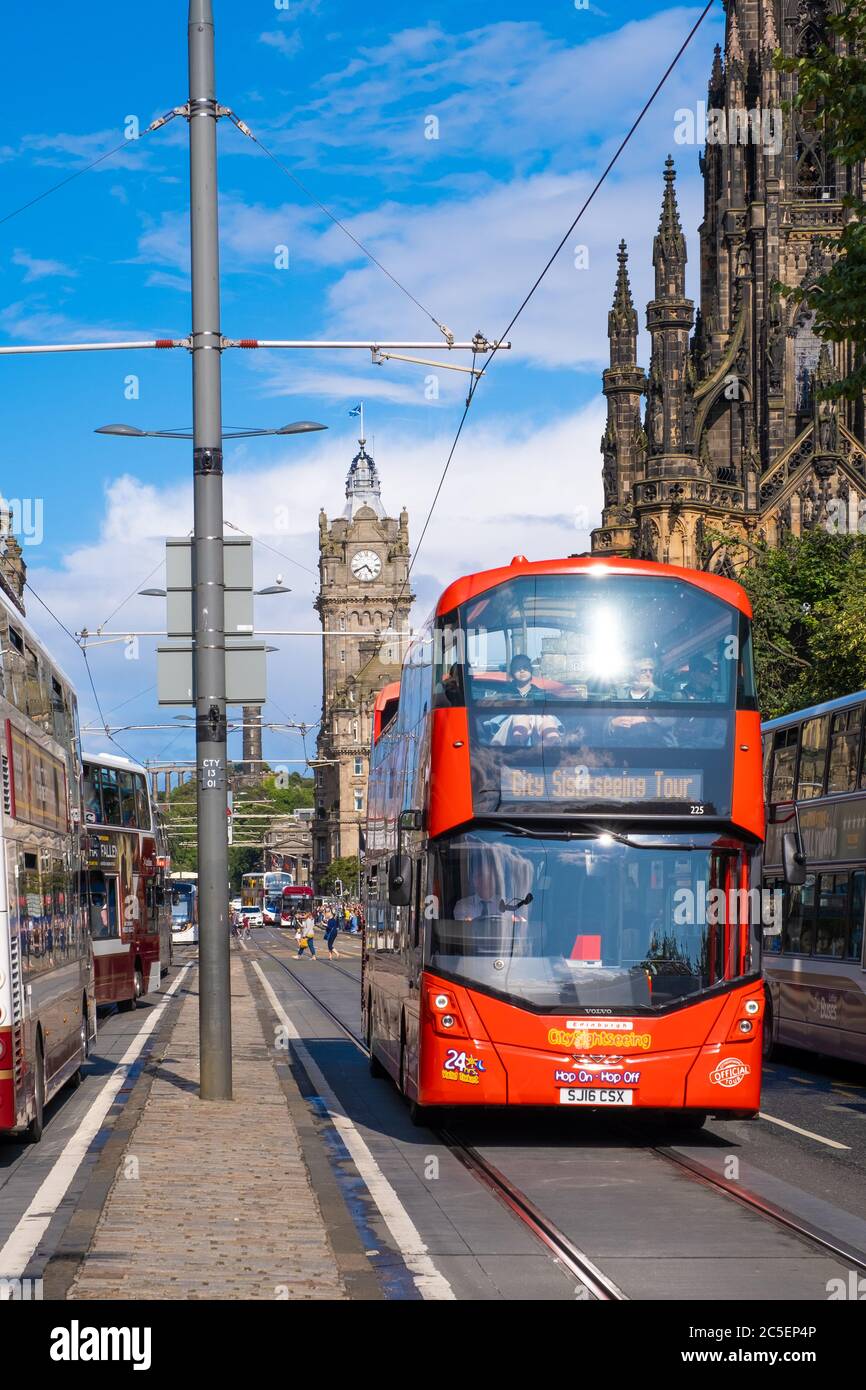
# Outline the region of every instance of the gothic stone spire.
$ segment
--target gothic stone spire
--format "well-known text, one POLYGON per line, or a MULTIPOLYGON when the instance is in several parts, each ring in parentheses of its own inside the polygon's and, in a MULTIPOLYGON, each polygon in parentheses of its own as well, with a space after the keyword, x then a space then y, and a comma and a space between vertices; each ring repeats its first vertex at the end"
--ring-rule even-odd
POLYGON ((682 299, 685 292, 685 267, 687 258, 686 245, 679 214, 675 188, 676 173, 673 158, 669 155, 666 161, 664 176, 665 184, 659 228, 654 241, 653 262, 656 273, 656 299, 682 299))
POLYGON ((618 256, 618 267, 613 304, 608 317, 608 334, 611 345, 611 366, 633 366, 636 360, 638 321, 632 297, 627 267, 628 255, 625 240, 619 243, 618 256))

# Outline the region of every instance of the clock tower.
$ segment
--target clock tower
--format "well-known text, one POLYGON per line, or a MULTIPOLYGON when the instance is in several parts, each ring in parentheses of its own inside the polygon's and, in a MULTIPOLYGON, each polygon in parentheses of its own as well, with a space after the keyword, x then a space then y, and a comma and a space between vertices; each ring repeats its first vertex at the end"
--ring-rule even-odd
MULTIPOLYGON (((346 481, 346 504, 340 517, 330 520, 323 509, 319 517, 319 558, 320 590, 316 605, 322 624, 323 693, 321 722, 317 745, 315 816, 313 827, 314 866, 318 876, 332 859, 359 853, 359 833, 366 816, 366 798, 373 711, 376 696, 385 684, 398 678, 409 635, 409 615, 413 597, 408 582, 409 552, 408 515, 404 508, 398 519, 386 516, 377 468, 362 437, 346 481)), ((345 884, 346 894, 355 894, 356 884, 345 884)))

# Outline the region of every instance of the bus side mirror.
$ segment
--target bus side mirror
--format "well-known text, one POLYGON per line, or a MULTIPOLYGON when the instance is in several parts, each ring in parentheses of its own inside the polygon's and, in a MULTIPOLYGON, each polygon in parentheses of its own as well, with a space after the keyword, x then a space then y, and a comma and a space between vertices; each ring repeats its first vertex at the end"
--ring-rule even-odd
POLYGON ((798 837, 794 832, 788 832, 782 836, 783 871, 785 882, 790 885, 797 886, 804 884, 806 879, 806 858, 800 849, 798 837))
POLYGON ((412 878, 412 861, 410 855, 396 854, 391 857, 389 862, 388 885, 389 903, 393 906, 404 907, 409 906, 411 900, 412 878))

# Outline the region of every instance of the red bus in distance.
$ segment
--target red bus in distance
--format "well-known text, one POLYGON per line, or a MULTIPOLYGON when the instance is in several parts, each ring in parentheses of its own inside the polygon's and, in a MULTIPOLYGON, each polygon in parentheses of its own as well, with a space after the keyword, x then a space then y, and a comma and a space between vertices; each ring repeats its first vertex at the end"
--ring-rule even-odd
POLYGON ((292 884, 284 887, 282 891, 282 906, 278 925, 287 926, 294 921, 295 917, 308 911, 312 911, 314 903, 314 894, 312 886, 292 884))
POLYGON ((721 577, 642 561, 569 559, 507 565, 451 583, 405 657, 399 689, 385 687, 376 703, 368 801, 362 1007, 372 1069, 391 1074, 420 1119, 427 1107, 529 1105, 676 1111, 681 1123, 698 1127, 709 1113, 751 1117, 759 1104, 762 1018, 760 852, 764 834, 760 728, 752 667, 750 605, 740 585, 721 577))
POLYGON ((89 918, 96 977, 96 1004, 117 1003, 121 1009, 134 1009, 141 994, 159 989, 162 970, 168 967, 171 947, 171 905, 163 867, 158 864, 157 832, 145 768, 124 757, 108 754, 84 755, 84 806, 85 858, 89 918))

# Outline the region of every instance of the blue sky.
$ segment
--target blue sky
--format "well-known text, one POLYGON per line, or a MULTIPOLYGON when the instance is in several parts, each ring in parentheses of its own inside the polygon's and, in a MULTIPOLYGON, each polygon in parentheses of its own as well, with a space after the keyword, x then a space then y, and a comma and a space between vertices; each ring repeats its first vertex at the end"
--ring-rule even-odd
MULTIPOLYGON (((438 0, 423 8, 291 0, 286 10, 267 0, 215 0, 218 95, 459 339, 501 332, 700 10, 696 6, 501 3, 492 13, 438 0), (424 138, 435 116, 439 138, 424 138)), ((584 549, 600 508, 601 372, 617 240, 626 235, 639 315, 651 293, 651 240, 658 220, 664 156, 676 154, 682 216, 689 240, 691 294, 697 295, 697 231, 702 205, 697 148, 674 144, 675 110, 701 100, 724 16, 718 4, 515 331, 513 352, 498 358, 481 388, 413 576, 421 613, 455 575, 523 552, 533 557, 584 549)), ((3 359, 4 432, 0 486, 7 497, 42 499, 42 538, 24 546, 33 586, 70 629, 95 628, 160 563, 164 534, 184 534, 191 522, 190 457, 186 444, 100 439, 92 430, 109 420, 166 429, 190 422, 188 356, 179 352, 86 354, 3 359), (125 398, 129 375, 138 376, 138 400, 125 398)), ((365 354, 234 353, 224 355, 224 420, 232 425, 275 425, 303 417, 329 424, 328 434, 226 447, 226 517, 264 542, 255 552, 258 583, 283 573, 293 597, 258 601, 260 627, 314 628, 316 513, 339 513, 346 470, 356 447, 348 409, 363 398, 388 510, 409 506, 411 533, 418 536, 460 413, 465 379, 441 371, 438 398, 431 400, 426 368, 393 363, 375 368, 365 354)), ((0 343, 182 336, 189 329, 186 123, 178 119, 0 226, 0 343)), ((5 64, 0 152, 0 218, 120 141, 129 115, 142 125, 186 98, 186 0, 123 6, 92 0, 85 6, 19 7, 3 16, 5 64)), ((435 328, 267 158, 225 120, 219 130, 222 255, 222 329, 228 336, 391 338, 435 337, 435 328), (275 268, 275 247, 289 247, 289 267, 275 268)), ((155 703, 154 641, 141 639, 137 660, 126 660, 122 644, 93 650, 92 669, 110 722, 172 723, 155 703)), ((285 711, 312 724, 320 713, 319 644, 311 638, 274 638, 269 719, 285 711)), ((85 723, 96 715, 80 654, 31 598, 28 613, 77 684, 85 723)), ((117 736, 135 755, 189 756, 187 735, 166 730, 117 736)), ((109 624, 110 630, 159 628, 160 602, 134 597, 109 624)), ((275 734, 265 744, 271 758, 303 756, 298 739, 275 734)))

